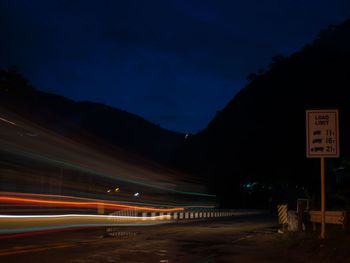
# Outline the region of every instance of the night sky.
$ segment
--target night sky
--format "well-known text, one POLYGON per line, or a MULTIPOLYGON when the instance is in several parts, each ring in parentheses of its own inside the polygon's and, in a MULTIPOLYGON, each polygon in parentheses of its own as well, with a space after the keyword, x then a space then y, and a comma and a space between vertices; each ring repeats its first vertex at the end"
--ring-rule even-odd
POLYGON ((64 95, 75 100, 87 100, 101 102, 139 115, 165 128, 178 131, 194 133, 204 128, 215 115, 217 111, 222 109, 245 84, 247 75, 261 68, 267 68, 272 56, 290 54, 315 38, 320 29, 332 24, 340 23, 350 17, 350 0, 186 0, 101 0, 97 1, 79 0, 0 0, 0 68, 15 66, 39 89, 64 95))

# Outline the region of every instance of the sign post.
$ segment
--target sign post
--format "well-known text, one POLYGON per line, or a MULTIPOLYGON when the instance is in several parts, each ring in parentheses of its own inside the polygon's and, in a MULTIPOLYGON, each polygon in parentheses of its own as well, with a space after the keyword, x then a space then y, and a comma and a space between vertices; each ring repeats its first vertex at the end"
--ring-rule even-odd
POLYGON ((323 240, 325 237, 325 209, 326 205, 325 198, 325 162, 324 157, 321 157, 321 235, 320 235, 323 240))
POLYGON ((339 130, 338 109, 321 109, 319 110, 306 110, 306 139, 307 145, 306 149, 307 153, 306 154, 308 158, 320 158, 321 164, 320 171, 321 169, 321 238, 324 239, 325 237, 325 190, 325 158, 335 158, 339 157, 339 130))

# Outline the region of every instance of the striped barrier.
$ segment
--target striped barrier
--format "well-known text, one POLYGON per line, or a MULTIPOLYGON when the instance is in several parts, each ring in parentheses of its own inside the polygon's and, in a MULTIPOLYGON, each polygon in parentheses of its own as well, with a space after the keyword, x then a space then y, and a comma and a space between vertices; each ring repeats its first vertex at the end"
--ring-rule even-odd
MULTIPOLYGON (((236 216, 253 215, 261 214, 266 210, 212 210, 191 209, 181 212, 148 212, 132 210, 121 210, 111 213, 110 215, 123 217, 128 218, 128 217, 135 218, 135 217, 142 221, 151 220, 162 221, 170 221, 189 220, 226 217, 236 216)), ((279 216, 279 221, 282 225, 287 222, 287 205, 278 206, 279 216)), ((127 221, 135 221, 128 219, 124 219, 127 221)))
POLYGON ((281 204, 283 205, 279 205, 277 206, 278 214, 278 220, 279 224, 287 224, 288 220, 288 205, 286 204, 281 204))

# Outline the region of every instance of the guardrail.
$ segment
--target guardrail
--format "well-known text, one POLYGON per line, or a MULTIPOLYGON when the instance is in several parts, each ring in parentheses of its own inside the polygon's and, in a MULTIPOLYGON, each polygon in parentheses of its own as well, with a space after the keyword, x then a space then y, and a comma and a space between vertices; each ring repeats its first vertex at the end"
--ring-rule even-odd
POLYGON ((200 210, 195 210, 191 209, 190 211, 174 212, 170 212, 166 213, 162 212, 149 212, 134 210, 120 210, 108 215, 84 214, 72 214, 50 215, 0 215, 0 235, 7 235, 15 233, 29 232, 46 230, 85 227, 100 227, 115 228, 123 226, 132 226, 139 225, 143 226, 167 223, 174 223, 182 221, 201 220, 212 218, 246 215, 260 214, 262 211, 254 210, 245 211, 239 210, 214 210, 210 211, 200 210))
POLYGON ((263 210, 217 210, 219 209, 213 210, 202 210, 190 209, 180 212, 148 212, 133 210, 120 210, 112 213, 109 215, 120 216, 131 216, 146 220, 154 218, 154 220, 182 220, 211 218, 226 217, 234 216, 255 215, 267 212, 263 210))
MULTIPOLYGON (((111 216, 120 216, 125 217, 124 222, 125 224, 129 219, 131 224, 132 223, 144 226, 157 224, 168 223, 173 223, 186 222, 200 220, 219 218, 225 217, 240 216, 257 215, 266 213, 265 210, 206 210, 201 209, 197 210, 192 208, 181 212, 145 212, 134 210, 120 210, 112 213, 111 216)), ((110 236, 117 236, 120 231, 120 226, 122 226, 119 221, 115 221, 115 225, 111 225, 106 228, 105 235, 110 236)))

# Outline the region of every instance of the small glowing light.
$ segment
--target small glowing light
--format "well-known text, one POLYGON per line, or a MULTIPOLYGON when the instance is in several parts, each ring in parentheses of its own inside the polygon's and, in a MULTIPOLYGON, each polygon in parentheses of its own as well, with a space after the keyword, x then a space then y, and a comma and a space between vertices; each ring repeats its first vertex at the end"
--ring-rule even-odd
POLYGON ((187 132, 185 135, 185 139, 187 139, 189 135, 187 132))
POLYGON ((119 187, 117 187, 116 189, 115 187, 115 192, 118 192, 119 191, 119 187))
POLYGON ((135 194, 134 192, 134 197, 138 197, 140 195, 137 191, 135 194))
POLYGON ((109 189, 106 191, 109 193, 112 191, 109 189))

